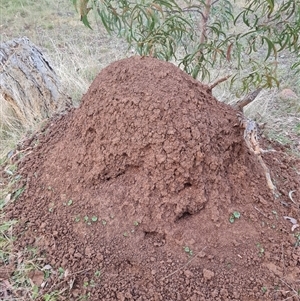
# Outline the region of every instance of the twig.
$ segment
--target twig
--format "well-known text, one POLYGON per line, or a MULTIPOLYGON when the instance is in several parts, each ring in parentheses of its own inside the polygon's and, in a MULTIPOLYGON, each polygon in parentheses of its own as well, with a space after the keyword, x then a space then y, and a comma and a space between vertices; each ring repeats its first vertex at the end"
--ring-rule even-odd
POLYGON ((282 300, 282 301, 286 301, 293 298, 298 295, 297 291, 295 294, 289 297, 282 300))
POLYGON ((210 90, 211 90, 217 86, 219 84, 225 81, 233 75, 228 75, 219 79, 215 82, 213 84, 209 85, 210 90))
POLYGON ((72 273, 71 273, 67 276, 72 276, 78 274, 92 270, 92 268, 87 268, 89 269, 85 269, 72 273))
POLYGON ((296 190, 292 190, 288 192, 290 193, 288 194, 291 201, 296 205, 298 204, 293 200, 292 195, 295 191, 296 190))
POLYGON ((203 251, 208 247, 205 246, 204 248, 193 257, 182 266, 170 274, 166 276, 161 278, 160 280, 163 280, 170 277, 181 270, 182 269, 190 263, 203 251))
POLYGON ((280 278, 280 282, 281 281, 292 290, 295 294, 295 295, 289 297, 283 300, 283 301, 288 300, 294 297, 294 296, 298 296, 298 292, 287 283, 283 280, 280 278))
POLYGON ((243 112, 243 108, 254 100, 258 95, 261 92, 262 88, 259 88, 254 91, 246 95, 243 99, 239 100, 236 104, 233 105, 233 109, 234 108, 242 112, 243 112))
POLYGON ((200 41, 200 44, 203 44, 207 39, 206 30, 207 32, 207 22, 209 17, 211 6, 211 0, 206 0, 205 3, 204 15, 201 16, 203 16, 201 24, 202 25, 201 27, 202 31, 201 29, 200 41))
MULTIPOLYGON (((50 288, 50 289, 54 289, 52 288, 57 287, 63 283, 68 281, 68 278, 67 277, 65 278, 61 281, 57 283, 53 283, 53 284, 50 288)), ((73 276, 77 274, 78 274, 92 270, 92 268, 87 269, 81 270, 80 271, 69 274, 68 277, 73 276)), ((66 290, 67 290, 65 287, 61 293, 65 291, 66 290)))
MULTIPOLYGON (((284 268, 285 267, 284 252, 283 244, 282 242, 281 247, 282 251, 281 249, 282 255, 282 262, 283 266, 284 268)), ((283 274, 284 276, 285 272, 284 274, 285 270, 283 267, 283 274)))
POLYGON ((268 168, 264 162, 260 154, 257 155, 257 156, 260 163, 264 170, 267 181, 268 186, 272 191, 275 195, 275 192, 276 188, 271 179, 270 173, 268 168))
POLYGON ((265 150, 261 148, 260 151, 262 154, 267 153, 273 152, 277 152, 275 149, 265 150))
MULTIPOLYGON (((261 149, 258 141, 257 134, 258 130, 256 122, 246 118, 241 111, 237 113, 238 118, 240 123, 240 128, 241 126, 244 130, 244 139, 248 148, 255 154, 265 173, 266 178, 268 186, 272 191, 275 196, 276 196, 276 187, 273 183, 271 179, 270 172, 267 166, 264 162, 262 158, 261 154, 265 152, 265 151, 261 149)), ((250 97, 245 97, 248 99, 252 98, 253 99, 256 97, 253 92, 250 97)), ((256 90, 256 95, 259 93, 258 90, 256 90)), ((242 110, 242 107, 239 109, 242 110)))
POLYGON ((266 218, 269 219, 266 215, 255 206, 254 207, 255 211, 256 210, 266 218))
MULTIPOLYGON (((12 159, 18 155, 33 149, 33 147, 26 147, 28 148, 19 151, 15 151, 17 152, 9 158, 10 162, 12 162, 12 159)), ((27 152, 29 153, 25 154, 25 156, 31 153, 33 152, 27 152)))
POLYGON ((200 6, 194 5, 195 6, 190 6, 182 9, 183 12, 195 12, 199 13, 202 17, 203 19, 204 17, 204 16, 201 10, 202 8, 200 6))

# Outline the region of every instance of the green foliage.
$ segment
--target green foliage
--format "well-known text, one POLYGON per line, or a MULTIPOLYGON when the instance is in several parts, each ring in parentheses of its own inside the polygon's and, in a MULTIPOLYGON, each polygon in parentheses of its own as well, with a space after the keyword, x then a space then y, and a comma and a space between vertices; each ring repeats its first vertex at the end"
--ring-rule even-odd
POLYGON ((209 81, 212 69, 224 69, 233 75, 231 81, 232 86, 241 81, 243 90, 246 91, 254 87, 270 87, 280 84, 276 75, 277 61, 279 53, 287 50, 295 55, 295 62, 292 67, 294 73, 300 72, 299 38, 300 24, 300 2, 293 0, 275 2, 274 0, 255 0, 241 1, 218 0, 213 2, 206 0, 186 0, 182 1, 168 0, 137 0, 133 1, 121 0, 116 1, 108 0, 99 1, 95 0, 72 0, 76 8, 80 7, 81 19, 86 26, 90 27, 87 15, 90 10, 94 10, 97 14, 108 33, 117 35, 126 39, 130 47, 134 47, 139 55, 149 55, 167 61, 174 60, 188 73, 205 81, 209 81))
POLYGON ((240 212, 236 211, 235 211, 230 215, 229 220, 230 223, 234 223, 236 219, 239 219, 241 215, 240 212))
POLYGON ((193 251, 187 246, 182 248, 184 249, 184 251, 191 256, 193 255, 193 251))
POLYGON ((96 222, 98 219, 98 217, 96 216, 94 216, 90 219, 94 222, 96 222))

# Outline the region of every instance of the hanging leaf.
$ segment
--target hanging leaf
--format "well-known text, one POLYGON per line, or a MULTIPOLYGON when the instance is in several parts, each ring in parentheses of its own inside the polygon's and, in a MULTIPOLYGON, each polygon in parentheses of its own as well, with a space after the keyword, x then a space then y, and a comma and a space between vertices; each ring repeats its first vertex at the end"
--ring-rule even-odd
MULTIPOLYGON (((256 86, 271 87, 276 86, 279 82, 276 76, 273 58, 277 60, 278 51, 287 50, 298 55, 300 51, 299 42, 300 22, 297 1, 291 0, 275 2, 275 0, 247 0, 242 8, 234 7, 233 2, 228 0, 218 1, 213 1, 210 7, 206 7, 206 1, 200 0, 196 2, 190 1, 162 0, 145 1, 141 0, 137 1, 121 0, 117 1, 105 0, 98 1, 78 0, 70 0, 81 15, 81 20, 87 28, 92 28, 88 19, 88 14, 91 9, 95 9, 104 27, 109 34, 113 33, 127 41, 129 48, 134 48, 139 55, 150 55, 165 60, 172 60, 177 61, 184 71, 195 77, 207 82, 210 78, 211 70, 215 68, 229 68, 235 71, 230 83, 231 89, 237 88, 247 91, 256 86), (89 8, 88 3, 93 4, 89 8)), ((293 66, 296 74, 300 71, 300 62, 295 62, 293 66)))
POLYGON ((276 59, 277 57, 277 52, 276 48, 274 44, 271 40, 264 36, 262 38, 263 43, 265 41, 266 41, 268 46, 268 49, 267 54, 265 60, 266 61, 270 57, 272 50, 276 59))
POLYGON ((93 28, 91 27, 89 22, 87 18, 87 15, 82 15, 81 18, 81 20, 85 26, 91 29, 93 28))

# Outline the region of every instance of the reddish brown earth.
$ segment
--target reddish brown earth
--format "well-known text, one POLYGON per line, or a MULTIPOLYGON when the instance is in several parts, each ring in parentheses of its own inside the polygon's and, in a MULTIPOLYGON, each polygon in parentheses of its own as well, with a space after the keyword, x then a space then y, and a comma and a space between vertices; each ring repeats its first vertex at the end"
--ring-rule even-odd
POLYGON ((23 148, 33 147, 32 152, 22 159, 19 168, 26 185, 24 193, 7 211, 7 217, 21 219, 16 231, 17 238, 15 246, 19 250, 29 246, 38 246, 40 253, 46 255, 43 265, 50 264, 56 271, 60 266, 67 272, 62 280, 53 273, 43 290, 66 287, 63 300, 77 300, 89 294, 89 300, 173 300, 298 300, 300 288, 300 230, 291 231, 292 224, 282 216, 289 216, 300 220, 299 207, 300 191, 299 162, 285 153, 279 148, 264 141, 264 148, 274 148, 278 151, 265 154, 264 159, 271 170, 271 176, 280 194, 276 199, 268 188, 263 170, 256 157, 248 150, 243 138, 243 130, 238 126, 237 111, 213 98, 210 90, 171 64, 150 58, 133 57, 111 64, 99 74, 84 97, 81 106, 52 121, 43 131, 23 144, 23 148), (231 224, 228 217, 236 210, 242 216, 231 224), (292 189, 294 202, 287 196, 292 189))

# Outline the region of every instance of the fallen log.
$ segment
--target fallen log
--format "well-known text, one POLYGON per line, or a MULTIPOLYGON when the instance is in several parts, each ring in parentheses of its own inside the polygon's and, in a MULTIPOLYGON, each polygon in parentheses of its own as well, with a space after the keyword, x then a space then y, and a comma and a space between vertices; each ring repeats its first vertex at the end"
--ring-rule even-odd
POLYGON ((40 50, 26 37, 22 37, 6 42, 0 44, 0 105, 1 109, 0 114, 0 126, 8 129, 13 125, 18 124, 26 128, 30 127, 40 121, 50 117, 56 113, 61 112, 71 105, 70 98, 62 91, 58 77, 48 61, 40 50))

